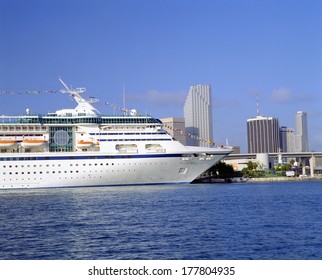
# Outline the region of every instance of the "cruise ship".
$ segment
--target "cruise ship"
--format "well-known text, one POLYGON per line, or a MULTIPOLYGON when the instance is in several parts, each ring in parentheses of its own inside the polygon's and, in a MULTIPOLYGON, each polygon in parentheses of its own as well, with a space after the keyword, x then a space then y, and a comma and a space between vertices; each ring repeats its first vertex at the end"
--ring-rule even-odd
POLYGON ((164 184, 189 183, 230 153, 230 150, 218 148, 209 148, 184 146, 165 131, 160 120, 149 116, 139 115, 136 110, 131 110, 128 114, 118 115, 102 115, 93 105, 97 100, 83 97, 84 88, 71 89, 60 79, 65 89, 60 91, 68 94, 76 101, 77 105, 74 109, 64 109, 45 115, 34 115, 27 109, 24 115, 16 116, 0 116, 0 189, 33 188, 64 187, 114 186, 127 185, 164 184))

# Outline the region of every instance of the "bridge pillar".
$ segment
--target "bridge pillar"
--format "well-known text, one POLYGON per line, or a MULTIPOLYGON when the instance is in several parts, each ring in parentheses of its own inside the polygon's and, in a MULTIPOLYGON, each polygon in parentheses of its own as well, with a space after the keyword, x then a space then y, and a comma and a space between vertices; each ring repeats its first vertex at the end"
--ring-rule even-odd
POLYGON ((315 157, 313 154, 312 156, 309 160, 310 170, 310 176, 313 177, 314 175, 314 170, 316 166, 315 157))
POLYGON ((302 166, 302 175, 306 175, 306 166, 302 166))

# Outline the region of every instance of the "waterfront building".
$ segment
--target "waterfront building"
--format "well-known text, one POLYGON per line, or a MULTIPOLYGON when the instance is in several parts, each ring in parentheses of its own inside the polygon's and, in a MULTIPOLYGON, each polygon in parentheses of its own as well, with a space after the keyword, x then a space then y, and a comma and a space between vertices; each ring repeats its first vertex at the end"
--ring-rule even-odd
POLYGON ((295 146, 296 152, 307 152, 309 151, 308 144, 308 138, 307 119, 307 113, 302 111, 298 111, 295 117, 295 146))
POLYGON ((295 152, 295 134, 294 129, 283 126, 280 129, 280 144, 281 152, 295 152))
POLYGON ((190 89, 184 105, 184 114, 186 129, 187 133, 194 137, 187 137, 187 145, 192 146, 196 146, 209 147, 209 142, 213 144, 213 131, 212 108, 212 94, 210 85, 192 85, 190 89))
POLYGON ((270 153, 279 152, 280 145, 279 134, 279 123, 278 118, 257 116, 256 118, 252 118, 247 120, 247 127, 248 149, 248 153, 270 153))
POLYGON ((184 132, 185 132, 185 119, 183 118, 178 118, 168 117, 170 118, 165 118, 161 119, 161 120, 164 125, 164 127, 163 127, 174 139, 178 141, 184 145, 186 145, 186 136, 184 132))

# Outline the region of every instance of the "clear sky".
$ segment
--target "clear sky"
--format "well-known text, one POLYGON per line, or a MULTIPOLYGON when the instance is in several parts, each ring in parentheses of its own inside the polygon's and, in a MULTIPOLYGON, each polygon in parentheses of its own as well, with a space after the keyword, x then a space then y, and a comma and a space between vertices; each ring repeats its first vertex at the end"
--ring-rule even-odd
MULTIPOLYGON (((113 108, 104 105, 105 101, 123 107, 123 85, 126 98, 126 109, 135 108, 141 113, 147 113, 159 118, 172 116, 183 117, 183 107, 190 85, 199 84, 211 84, 213 93, 214 137, 216 144, 224 144, 227 138, 230 145, 240 145, 243 152, 247 152, 246 120, 256 116, 256 95, 260 96, 260 115, 278 118, 281 126, 295 127, 295 115, 298 110, 308 112, 309 138, 309 149, 322 152, 322 0, 132 0, 0 0, 0 91, 62 90, 59 77, 73 87, 86 87, 88 96, 98 97, 101 101, 96 107, 104 114, 114 114, 113 108)), ((36 95, 0 95, 0 115, 11 115, 24 113, 26 108, 35 113, 53 112, 57 109, 74 107, 75 103, 62 93, 45 93, 36 95)))

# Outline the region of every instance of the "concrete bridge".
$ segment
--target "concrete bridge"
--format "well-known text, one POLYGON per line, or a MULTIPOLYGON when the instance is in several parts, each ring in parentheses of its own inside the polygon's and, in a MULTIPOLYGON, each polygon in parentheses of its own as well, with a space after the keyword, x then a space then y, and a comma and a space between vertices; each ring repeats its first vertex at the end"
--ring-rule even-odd
POLYGON ((269 169, 273 168, 274 164, 280 163, 284 161, 289 162, 290 159, 294 159, 297 163, 299 167, 302 166, 302 174, 307 174, 306 170, 309 169, 310 176, 315 176, 319 171, 321 174, 322 168, 322 152, 279 152, 281 153, 254 154, 256 153, 238 154, 232 153, 224 159, 224 162, 233 165, 234 169, 242 170, 245 166, 246 168, 249 161, 261 163, 265 169, 269 169))

